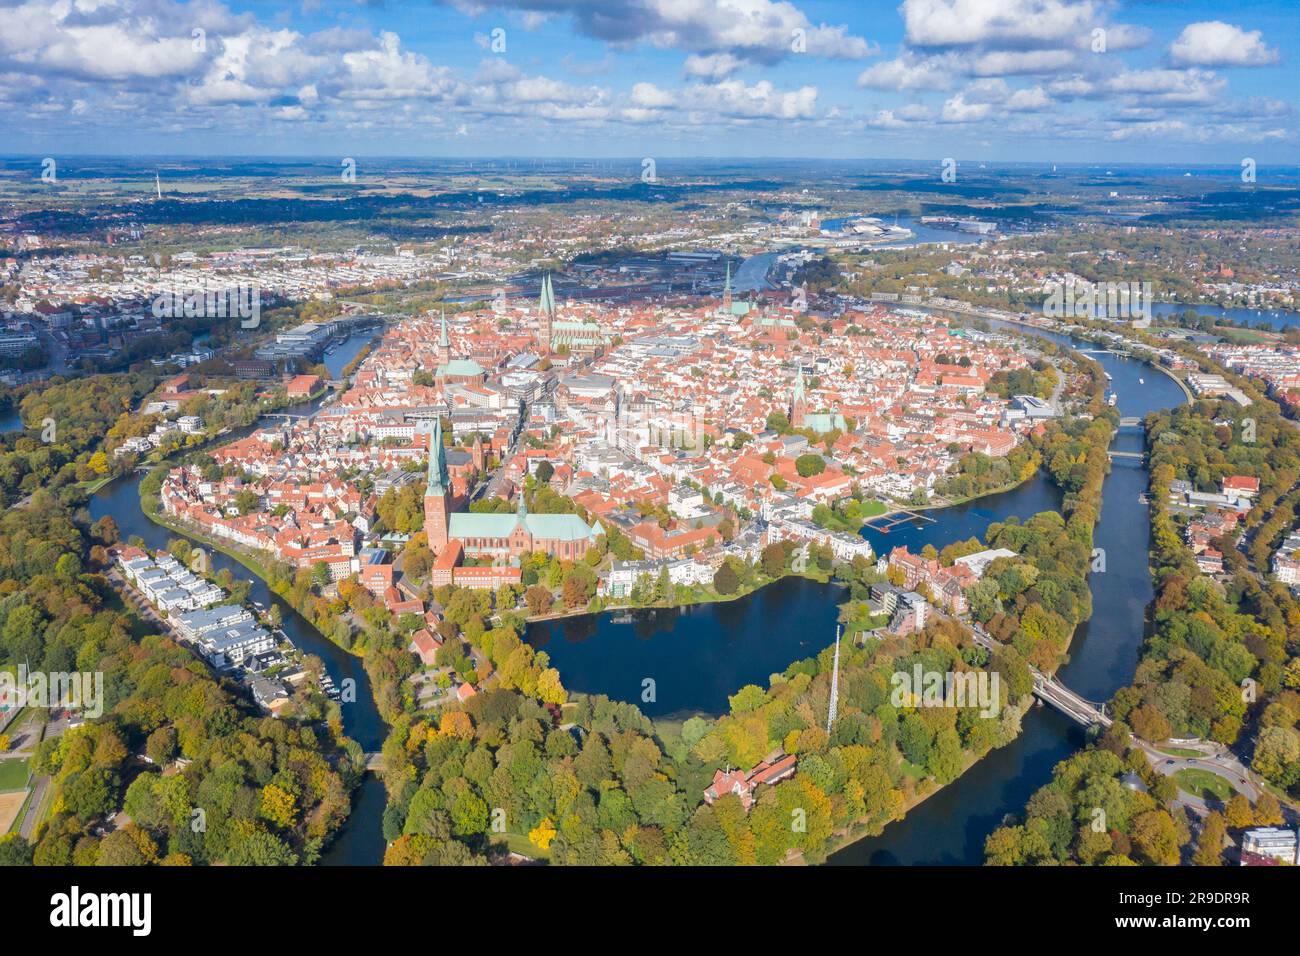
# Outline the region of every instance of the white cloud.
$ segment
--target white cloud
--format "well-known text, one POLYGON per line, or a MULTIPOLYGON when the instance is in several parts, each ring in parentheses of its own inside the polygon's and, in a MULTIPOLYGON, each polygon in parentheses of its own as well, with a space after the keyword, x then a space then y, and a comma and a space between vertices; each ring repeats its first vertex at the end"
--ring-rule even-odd
POLYGON ((1069 50, 1030 50, 1026 51, 994 51, 980 55, 970 61, 969 72, 977 76, 1001 76, 1055 73, 1075 63, 1076 54, 1069 50))
POLYGON ((1102 6, 1087 0, 1072 3, 1067 0, 904 0, 901 8, 905 26, 907 42, 915 46, 967 46, 979 44, 1016 46, 1061 43, 1072 46, 1100 23, 1102 6))
POLYGON ((714 80, 724 79, 729 76, 744 65, 744 61, 733 54, 724 52, 706 55, 691 55, 686 61, 684 68, 685 72, 688 76, 714 80))
POLYGON ((864 70, 857 79, 857 86, 881 90, 946 90, 952 87, 955 71, 955 59, 942 57, 921 57, 905 54, 895 59, 878 63, 864 70))
POLYGON ((817 87, 805 86, 792 90, 780 90, 767 80, 748 85, 738 79, 709 84, 693 84, 679 90, 665 90, 648 81, 634 85, 631 97, 632 109, 651 110, 660 112, 677 111, 692 114, 699 120, 709 116, 732 120, 768 119, 773 120, 799 120, 814 118, 816 110, 817 87))
POLYGON ((967 101, 964 93, 959 93, 944 102, 941 114, 942 121, 946 123, 967 123, 982 120, 989 116, 992 108, 989 103, 976 103, 967 101))
POLYGON ((1148 69, 1144 70, 1125 71, 1110 78, 1106 83, 1106 88, 1113 93, 1136 96, 1168 105, 1204 105, 1212 103, 1226 86, 1226 81, 1211 71, 1195 70, 1148 69))
POLYGON ((64 76, 87 80, 140 81, 181 76, 191 73, 207 59, 203 51, 194 49, 191 27, 217 25, 215 17, 190 17, 171 23, 131 4, 104 3, 100 10, 83 9, 61 0, 29 0, 4 10, 0 18, 0 60, 46 76, 64 76))
POLYGON ((463 10, 477 12, 487 8, 570 15, 579 33, 622 46, 643 41, 659 48, 706 54, 729 53, 748 61, 771 64, 794 54, 794 31, 801 31, 807 56, 856 60, 875 53, 875 47, 864 38, 851 35, 845 25, 813 24, 801 10, 786 0, 450 0, 463 10))
POLYGON ((1210 67, 1234 66, 1238 67, 1270 65, 1279 61, 1277 51, 1269 48, 1264 42, 1261 31, 1246 31, 1237 26, 1220 21, 1204 21, 1187 25, 1169 49, 1171 60, 1175 65, 1210 67))

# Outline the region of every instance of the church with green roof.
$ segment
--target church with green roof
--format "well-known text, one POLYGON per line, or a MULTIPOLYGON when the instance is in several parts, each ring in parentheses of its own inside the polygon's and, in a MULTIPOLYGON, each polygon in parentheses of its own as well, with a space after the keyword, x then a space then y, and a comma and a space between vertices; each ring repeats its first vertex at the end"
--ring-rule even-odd
POLYGON ((521 491, 517 510, 513 513, 477 513, 454 510, 455 504, 448 475, 440 420, 432 436, 424 501, 426 534, 429 548, 438 556, 454 541, 468 557, 507 561, 538 550, 561 560, 579 560, 604 532, 599 522, 589 525, 577 514, 530 514, 521 491))
POLYGON ((557 310, 551 278, 548 273, 543 279, 538 305, 538 344, 543 355, 563 351, 577 356, 588 357, 602 354, 612 340, 598 324, 584 321, 565 321, 557 318, 557 310))
POLYGON ((486 370, 477 362, 471 359, 453 358, 445 314, 445 310, 441 317, 441 327, 437 353, 438 365, 434 376, 441 381, 483 381, 486 377, 486 370))

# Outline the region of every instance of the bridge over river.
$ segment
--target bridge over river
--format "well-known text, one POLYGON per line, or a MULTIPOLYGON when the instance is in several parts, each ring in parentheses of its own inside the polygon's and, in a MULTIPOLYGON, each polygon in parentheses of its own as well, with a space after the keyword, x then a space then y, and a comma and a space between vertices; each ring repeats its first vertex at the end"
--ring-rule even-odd
MULTIPOLYGON (((1100 725, 1105 728, 1111 727, 1113 720, 1105 714, 1104 705, 1088 701, 1052 677, 1044 674, 1030 664, 1033 680, 1033 694, 1042 701, 1063 713, 1071 719, 1085 727, 1100 725)), ((976 644, 992 652, 996 645, 992 637, 979 625, 974 625, 972 630, 976 644)))

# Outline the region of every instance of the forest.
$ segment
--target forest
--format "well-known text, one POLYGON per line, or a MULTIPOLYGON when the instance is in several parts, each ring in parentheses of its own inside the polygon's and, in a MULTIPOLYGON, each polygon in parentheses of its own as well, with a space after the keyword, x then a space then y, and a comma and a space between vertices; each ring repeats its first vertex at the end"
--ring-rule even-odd
POLYGON ((0 515, 0 666, 21 664, 47 673, 74 672, 103 675, 104 715, 42 740, 30 762, 32 772, 51 776, 50 812, 30 843, 15 833, 0 840, 0 862, 50 865, 311 864, 347 817, 359 748, 343 737, 337 708, 314 692, 300 692, 289 720, 262 716, 233 683, 217 678, 190 652, 128 613, 105 575, 116 528, 105 520, 84 531, 48 492, 40 491, 29 508, 11 509, 0 515))

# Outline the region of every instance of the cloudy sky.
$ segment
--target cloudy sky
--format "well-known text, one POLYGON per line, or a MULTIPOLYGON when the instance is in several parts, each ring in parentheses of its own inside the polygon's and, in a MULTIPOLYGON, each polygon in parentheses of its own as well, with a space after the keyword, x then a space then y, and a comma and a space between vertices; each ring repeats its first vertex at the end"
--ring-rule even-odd
POLYGON ((1125 162, 1296 162, 1297 47, 1300 11, 1288 2, 1177 0, 888 0, 308 0, 280 4, 234 0, 0 0, 0 152, 267 155, 876 157, 1125 162))

